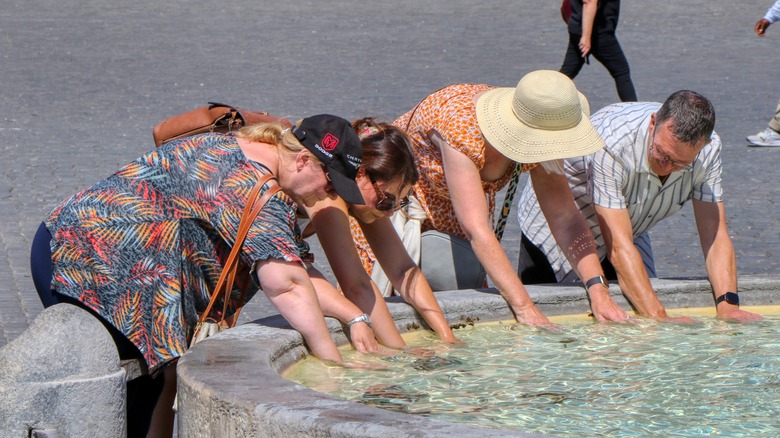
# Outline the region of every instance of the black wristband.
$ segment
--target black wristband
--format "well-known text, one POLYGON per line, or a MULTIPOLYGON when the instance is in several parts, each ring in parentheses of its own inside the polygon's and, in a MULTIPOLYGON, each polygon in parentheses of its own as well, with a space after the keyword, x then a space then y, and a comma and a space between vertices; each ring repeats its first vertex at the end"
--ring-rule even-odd
POLYGON ((592 286, 596 285, 597 284, 602 284, 604 287, 609 288, 607 280, 604 276, 600 275, 590 279, 585 283, 585 287, 586 291, 592 286))
POLYGON ((725 301, 730 304, 735 305, 739 305, 739 295, 735 292, 727 292, 720 296, 715 299, 715 303, 716 307, 719 303, 725 301))

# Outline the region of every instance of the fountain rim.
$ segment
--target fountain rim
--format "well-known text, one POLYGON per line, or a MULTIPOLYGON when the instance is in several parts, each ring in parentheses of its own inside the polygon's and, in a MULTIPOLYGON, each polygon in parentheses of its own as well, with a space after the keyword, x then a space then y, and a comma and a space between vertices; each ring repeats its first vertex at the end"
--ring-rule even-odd
MULTIPOLYGON (((460 437, 544 436, 528 432, 481 427, 449 422, 375 408, 320 393, 285 379, 280 375, 285 369, 309 354, 299 333, 291 329, 284 319, 277 315, 236 327, 197 344, 180 359, 177 370, 179 398, 178 429, 182 436, 315 436, 370 437, 404 436, 429 437, 456 434, 460 437)), ((475 323, 514 319, 506 302, 494 288, 437 292, 437 298, 450 324, 455 327, 475 323)), ((651 279, 652 285, 666 308, 704 307, 713 305, 712 289, 707 279, 681 278, 677 279, 651 279)), ((581 286, 551 285, 526 286, 533 301, 548 316, 586 313, 590 310, 587 295, 581 286)), ((780 287, 780 281, 767 276, 742 276, 739 281, 743 305, 777 304, 776 292, 780 287)), ((412 308, 397 297, 386 300, 397 326, 402 333, 423 329, 425 324, 412 308)), ((348 342, 341 325, 328 317, 328 327, 339 346, 348 342)), ((609 290, 615 301, 626 309, 630 307, 614 284, 609 290)))

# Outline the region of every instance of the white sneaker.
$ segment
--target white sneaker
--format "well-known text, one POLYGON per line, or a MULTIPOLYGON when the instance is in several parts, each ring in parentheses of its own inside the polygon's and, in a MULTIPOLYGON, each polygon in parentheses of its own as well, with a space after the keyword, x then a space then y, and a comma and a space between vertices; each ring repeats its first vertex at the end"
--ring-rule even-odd
POLYGON ((766 129, 762 131, 755 135, 748 136, 747 139, 751 146, 774 147, 780 147, 780 133, 777 132, 770 128, 766 128, 766 129))

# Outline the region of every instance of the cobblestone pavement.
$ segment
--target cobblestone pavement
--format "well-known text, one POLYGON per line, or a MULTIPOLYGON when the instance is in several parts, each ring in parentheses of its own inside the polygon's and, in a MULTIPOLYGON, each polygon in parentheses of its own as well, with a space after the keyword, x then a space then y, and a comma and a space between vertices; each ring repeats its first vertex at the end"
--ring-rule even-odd
MULTIPOLYGON (((57 202, 113 172, 120 166, 152 148, 151 127, 162 118, 216 100, 296 118, 325 111, 351 118, 370 114, 389 121, 438 87, 457 82, 480 82, 513 87, 524 74, 535 69, 559 69, 568 39, 555 2, 525 0, 478 2, 458 0, 401 0, 383 4, 354 0, 293 0, 282 2, 239 0, 227 3, 138 0, 131 2, 56 0, 6 0, 0 14, 0 209, 6 219, 0 222, 0 346, 19 335, 42 309, 29 276, 29 242, 41 220, 57 202)), ((660 0, 653 2, 624 2, 618 35, 628 57, 640 99, 662 101, 674 90, 686 88, 700 91, 714 102, 718 115, 716 128, 725 142, 723 158, 727 213, 741 274, 777 273, 780 259, 774 248, 778 240, 776 170, 780 164, 780 150, 747 148, 743 138, 764 128, 779 96, 772 80, 778 76, 776 49, 780 36, 780 26, 770 28, 766 37, 758 39, 751 29, 772 1, 660 0)), ((690 206, 652 232, 661 277, 703 276, 705 272, 690 206)), ((617 100, 613 82, 601 65, 595 62, 583 69, 575 83, 589 98, 594 110, 617 100)), ((512 260, 517 260, 517 221, 512 217, 503 242, 512 260)), ((248 305, 243 319, 258 318, 274 311, 261 296, 248 305)))

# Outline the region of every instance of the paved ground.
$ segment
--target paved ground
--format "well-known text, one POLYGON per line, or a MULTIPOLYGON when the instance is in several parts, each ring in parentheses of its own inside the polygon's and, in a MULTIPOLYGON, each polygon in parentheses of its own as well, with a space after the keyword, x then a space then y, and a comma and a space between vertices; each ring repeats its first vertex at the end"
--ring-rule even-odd
MULTIPOLYGON (((164 117, 216 100, 296 118, 325 111, 351 118, 368 114, 391 120, 434 89, 455 82, 479 82, 512 87, 527 71, 559 68, 568 38, 555 2, 498 0, 487 2, 447 0, 377 2, 318 0, 208 2, 201 0, 110 2, 99 0, 7 0, 0 11, 0 209, 6 219, 0 222, 0 346, 19 335, 42 309, 29 276, 29 243, 40 221, 57 202, 98 180, 153 147, 150 128, 164 117)), ((780 164, 780 150, 745 148, 744 136, 763 129, 776 103, 777 53, 780 25, 761 40, 752 33, 753 23, 762 16, 772 1, 688 0, 660 0, 652 2, 624 2, 618 36, 628 56, 640 99, 660 101, 678 88, 696 89, 712 99, 719 114, 716 129, 723 138, 727 214, 742 274, 778 273, 780 256, 775 249, 780 233, 777 210, 776 170, 780 164)), ((703 276, 704 267, 689 206, 652 233, 661 277, 703 276)), ((613 83, 603 67, 594 62, 575 81, 596 109, 617 100, 613 83)), ((503 243, 514 261, 517 253, 517 222, 512 219, 503 243)), ((267 315, 272 310, 261 297, 247 307, 245 319, 267 315)))

